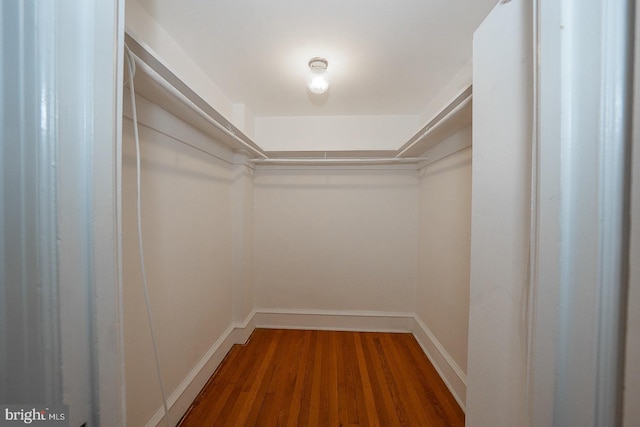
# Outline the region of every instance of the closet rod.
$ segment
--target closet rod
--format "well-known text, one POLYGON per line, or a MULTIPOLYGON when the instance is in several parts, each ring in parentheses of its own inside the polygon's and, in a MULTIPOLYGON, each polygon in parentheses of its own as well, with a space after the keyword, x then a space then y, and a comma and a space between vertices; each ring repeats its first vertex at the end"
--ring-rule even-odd
POLYGON ((147 64, 133 52, 131 52, 138 67, 144 71, 149 77, 198 114, 209 123, 213 125, 225 133, 230 137, 243 146, 264 159, 268 159, 268 156, 263 153, 241 139, 233 132, 228 129, 211 117, 192 101, 170 84, 151 67, 147 64))
POLYGON ((380 164, 407 163, 418 163, 430 159, 427 157, 410 157, 400 158, 396 157, 386 158, 379 158, 277 158, 255 159, 249 159, 248 162, 255 164, 306 164, 310 163, 325 164, 357 163, 380 164))
POLYGON ((471 102, 472 98, 472 94, 470 94, 465 98, 461 102, 438 121, 432 125, 427 127, 426 131, 422 133, 419 137, 397 154, 396 157, 400 158, 403 154, 412 148, 418 143, 435 131, 438 127, 448 119, 456 115, 471 102))

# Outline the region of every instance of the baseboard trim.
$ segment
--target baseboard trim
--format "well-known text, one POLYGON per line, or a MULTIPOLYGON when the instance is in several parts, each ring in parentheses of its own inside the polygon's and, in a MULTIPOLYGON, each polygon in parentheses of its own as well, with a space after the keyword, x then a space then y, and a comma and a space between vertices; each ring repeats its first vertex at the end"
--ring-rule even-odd
MULTIPOLYGON (((255 328, 254 320, 255 312, 251 312, 243 322, 236 322, 229 326, 210 348, 168 398, 170 420, 176 424, 187 411, 208 380, 215 371, 234 344, 245 344, 255 328)), ((154 427, 164 423, 164 408, 160 407, 146 425, 146 427, 154 427)))
MULTIPOLYGON (((253 310, 243 322, 236 322, 229 326, 204 355, 170 396, 168 402, 170 416, 172 421, 177 423, 187 410, 220 364, 233 345, 246 343, 255 328, 305 329, 374 332, 407 332, 412 333, 462 409, 465 410, 466 376, 422 320, 413 313, 391 312, 285 309, 263 309, 253 310)), ((164 411, 161 406, 145 426, 154 427, 164 422, 164 411)))
POLYGON ((445 349, 435 336, 422 320, 415 314, 413 318, 414 323, 413 332, 414 336, 433 365, 464 412, 466 412, 466 375, 445 349))
POLYGON ((413 313, 396 313, 365 311, 340 311, 285 309, 255 309, 255 327, 270 328, 327 330, 350 331, 395 332, 412 332, 413 313))

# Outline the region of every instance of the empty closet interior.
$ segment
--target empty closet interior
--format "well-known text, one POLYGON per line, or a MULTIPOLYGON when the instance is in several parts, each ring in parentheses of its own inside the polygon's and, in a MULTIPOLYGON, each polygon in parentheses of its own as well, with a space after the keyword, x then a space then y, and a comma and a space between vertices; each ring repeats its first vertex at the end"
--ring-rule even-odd
POLYGON ((155 346, 171 420, 179 420, 233 344, 245 342, 255 327, 412 332, 462 408, 472 405, 483 408, 483 390, 491 386, 487 366, 496 365, 513 380, 509 389, 499 391, 518 408, 524 403, 524 372, 515 372, 524 360, 522 298, 528 247, 520 237, 529 229, 528 199, 531 121, 531 9, 522 2, 471 1, 437 2, 331 1, 318 4, 284 1, 266 3, 141 0, 127 0, 122 167, 122 234, 123 310, 127 425, 158 425, 165 416, 154 361, 155 346), (311 57, 326 55, 331 85, 327 94, 308 93, 304 80, 311 57), (142 234, 148 298, 156 339, 151 336, 141 269, 138 231, 142 234), (390 50, 384 38, 398 32, 397 38, 407 37, 405 49, 390 50), (431 38, 414 39, 421 25, 430 26, 431 38), (392 68, 373 62, 386 49, 392 68), (139 154, 136 149, 133 115, 137 122, 139 154), (413 68, 433 70, 422 78, 413 68), (135 87, 135 110, 128 90, 135 87), (408 92, 404 101, 392 91, 408 92), (495 182, 508 183, 497 193, 495 182))

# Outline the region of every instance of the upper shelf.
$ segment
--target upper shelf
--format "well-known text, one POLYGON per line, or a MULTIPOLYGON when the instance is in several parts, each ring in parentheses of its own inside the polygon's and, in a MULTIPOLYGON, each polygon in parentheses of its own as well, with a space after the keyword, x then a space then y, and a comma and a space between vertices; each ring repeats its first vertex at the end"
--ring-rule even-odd
POLYGON ((365 164, 375 159, 382 163, 385 159, 392 163, 408 163, 413 162, 418 163, 426 159, 423 156, 455 132, 471 124, 471 112, 472 86, 467 87, 438 113, 408 141, 397 150, 347 151, 308 151, 266 152, 226 118, 205 101, 138 41, 126 33, 125 42, 137 59, 138 69, 134 80, 137 93, 189 124, 200 130, 234 151, 245 152, 250 159, 267 159, 271 160, 268 164, 295 164, 298 158, 302 164, 341 162, 341 159, 350 159, 349 164, 356 163, 361 158, 365 164), (276 162, 279 158, 283 162, 276 162))
POLYGON ((265 152, 239 129, 204 100, 155 57, 155 56, 128 34, 125 34, 125 40, 126 44, 139 61, 137 61, 137 71, 134 80, 136 92, 140 95, 163 108, 175 116, 207 134, 234 151, 245 151, 250 158, 267 158, 265 152))

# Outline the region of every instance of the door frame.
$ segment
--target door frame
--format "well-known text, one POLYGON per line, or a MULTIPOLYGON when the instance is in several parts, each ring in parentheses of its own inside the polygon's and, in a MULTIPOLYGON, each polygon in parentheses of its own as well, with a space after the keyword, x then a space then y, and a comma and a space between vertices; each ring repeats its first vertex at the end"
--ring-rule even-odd
POLYGON ((528 328, 528 418, 530 426, 567 425, 603 426, 620 424, 622 415, 622 379, 628 274, 631 124, 631 72, 633 37, 633 0, 534 0, 534 48, 535 56, 531 247, 528 328))

